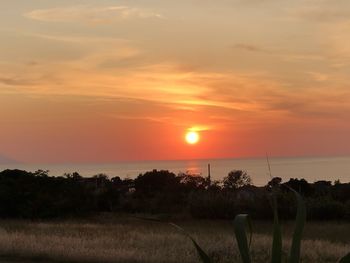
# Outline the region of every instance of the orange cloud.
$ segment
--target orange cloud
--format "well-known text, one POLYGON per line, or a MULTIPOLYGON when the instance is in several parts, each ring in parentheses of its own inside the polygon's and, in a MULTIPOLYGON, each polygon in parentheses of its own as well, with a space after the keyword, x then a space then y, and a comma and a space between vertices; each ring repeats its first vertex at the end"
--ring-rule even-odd
POLYGON ((198 6, 199 1, 163 1, 141 7, 102 5, 95 0, 95 5, 57 7, 58 2, 45 3, 45 9, 28 0, 31 10, 23 16, 23 7, 8 0, 0 12, 8 12, 18 16, 5 16, 0 36, 2 48, 0 52, 0 117, 3 124, 0 134, 0 152, 25 160, 80 161, 123 159, 246 156, 263 154, 270 149, 280 155, 319 153, 346 152, 350 110, 349 73, 349 36, 343 33, 349 31, 345 13, 349 2, 341 1, 335 6, 329 1, 287 1, 282 5, 277 1, 202 1, 198 6), (201 131, 203 139, 196 150, 186 148, 183 143, 183 132, 190 128, 201 131), (326 16, 325 21, 320 21, 321 16, 326 16))
POLYGON ((102 6, 104 7, 96 6, 72 6, 68 7, 45 9, 40 9, 31 11, 25 14, 25 17, 35 20, 49 22, 81 22, 91 24, 102 24, 116 22, 120 20, 137 18, 135 19, 156 18, 164 18, 161 14, 150 11, 151 10, 130 7, 126 6, 102 6))

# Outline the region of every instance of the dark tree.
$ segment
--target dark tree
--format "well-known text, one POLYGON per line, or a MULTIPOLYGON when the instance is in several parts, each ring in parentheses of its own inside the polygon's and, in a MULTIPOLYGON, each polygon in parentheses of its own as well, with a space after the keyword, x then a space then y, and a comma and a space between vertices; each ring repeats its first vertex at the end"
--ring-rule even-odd
POLYGON ((296 191, 300 193, 305 196, 310 196, 313 194, 314 190, 310 184, 304 179, 291 178, 288 182, 287 182, 284 184, 292 188, 296 191))
POLYGON ((240 170, 234 170, 230 172, 229 172, 228 176, 224 178, 223 183, 224 189, 228 189, 232 190, 237 189, 246 185, 250 185, 251 183, 251 179, 249 175, 244 171, 240 170))
POLYGON ((135 179, 115 177, 111 178, 102 173, 92 177, 83 177, 76 173, 71 173, 56 177, 48 175, 48 171, 40 170, 33 172, 29 172, 18 170, 5 170, 0 173, 0 218, 47 218, 79 216, 86 216, 101 212, 114 212, 150 213, 163 215, 178 214, 184 215, 188 214, 201 218, 231 218, 238 213, 249 213, 255 218, 272 218, 271 209, 268 209, 270 200, 272 187, 281 185, 275 193, 277 197, 279 214, 281 218, 286 219, 294 218, 296 206, 294 195, 290 189, 291 187, 302 194, 306 201, 309 218, 314 219, 350 219, 350 183, 338 183, 334 185, 329 181, 321 181, 310 183, 303 179, 291 179, 287 182, 282 184, 281 178, 275 177, 265 187, 256 187, 251 184, 251 180, 245 171, 233 170, 221 181, 210 181, 204 177, 187 173, 175 174, 165 170, 153 170, 140 175, 135 179))
POLYGON ((203 190, 207 188, 208 184, 207 179, 199 175, 195 175, 188 173, 180 173, 178 176, 178 178, 181 184, 183 189, 187 192, 192 192, 190 191, 198 190, 202 189, 203 190))
POLYGON ((281 177, 274 177, 268 182, 267 187, 267 189, 272 189, 277 187, 281 185, 282 179, 281 177))
POLYGON ((140 174, 134 181, 135 187, 135 191, 137 195, 146 196, 153 196, 156 194, 163 192, 173 192, 178 189, 180 185, 179 178, 175 174, 170 172, 166 170, 153 170, 144 174, 140 174))

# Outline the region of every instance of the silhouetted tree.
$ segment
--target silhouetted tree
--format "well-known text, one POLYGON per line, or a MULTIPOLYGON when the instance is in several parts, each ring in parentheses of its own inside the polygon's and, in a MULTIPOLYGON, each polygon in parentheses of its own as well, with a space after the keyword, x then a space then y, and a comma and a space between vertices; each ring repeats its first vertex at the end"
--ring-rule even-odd
POLYGON ((305 196, 310 196, 312 195, 314 191, 311 185, 304 179, 291 178, 288 182, 285 183, 285 184, 293 189, 298 192, 305 196))
POLYGON ((66 173, 65 172, 64 177, 66 177, 67 179, 78 180, 82 179, 82 177, 78 172, 75 172, 71 173, 66 173))
MULTIPOLYGON (((66 216, 81 216, 93 213, 115 211, 157 213, 189 213, 193 216, 201 218, 231 218, 238 213, 248 213, 257 218, 270 218, 272 214, 270 209, 266 209, 269 205, 270 192, 265 190, 280 185, 282 180, 278 177, 274 178, 264 187, 258 187, 251 185, 251 180, 245 171, 233 170, 221 181, 212 181, 208 186, 208 179, 201 176, 185 173, 175 174, 165 170, 153 170, 140 175, 135 179, 115 177, 109 179, 104 173, 89 178, 83 177, 76 173, 65 174, 59 177, 49 176, 49 171, 39 170, 35 172, 28 172, 20 170, 5 170, 0 173, 0 217, 21 218, 50 218, 66 216)), ((334 185, 329 181, 321 181, 310 183, 303 179, 291 179, 286 183, 282 184, 290 187, 302 193, 307 201, 308 214, 311 219, 350 219, 350 184, 338 183, 334 185)), ((280 218, 289 219, 295 216, 296 203, 293 193, 286 187, 281 187, 276 191, 280 218)))
POLYGON ((147 172, 138 176, 134 181, 135 187, 135 191, 136 195, 145 196, 153 196, 158 193, 163 192, 172 192, 179 188, 179 178, 177 178, 175 174, 166 170, 152 170, 154 171, 147 172))
POLYGON ((331 192, 332 185, 331 181, 320 180, 322 181, 318 181, 313 184, 314 192, 314 193, 317 197, 329 195, 331 192))
POLYGON ((267 185, 268 189, 272 189, 273 188, 281 185, 282 179, 281 177, 273 177, 268 183, 267 185))
POLYGON ((223 183, 224 189, 228 189, 232 190, 233 189, 237 189, 246 185, 250 185, 251 183, 251 179, 249 175, 244 171, 240 170, 234 170, 230 172, 229 172, 228 176, 223 179, 223 183))
POLYGON ((183 189, 187 192, 189 192, 202 189, 203 190, 207 188, 208 183, 207 179, 199 175, 195 175, 188 173, 179 173, 178 177, 179 181, 181 184, 183 189))

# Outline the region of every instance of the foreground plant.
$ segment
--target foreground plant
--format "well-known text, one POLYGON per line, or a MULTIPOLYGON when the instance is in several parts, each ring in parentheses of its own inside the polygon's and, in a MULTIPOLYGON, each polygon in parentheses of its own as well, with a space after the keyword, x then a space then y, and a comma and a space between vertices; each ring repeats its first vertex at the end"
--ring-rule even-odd
MULTIPOLYGON (((300 250, 301 244, 302 234, 306 219, 306 209, 305 204, 300 194, 292 189, 291 190, 295 193, 297 201, 297 208, 296 223, 291 246, 288 261, 288 263, 300 263, 300 250)), ((251 263, 250 249, 251 237, 248 245, 247 239, 246 230, 246 225, 248 225, 251 233, 251 224, 248 215, 236 215, 234 222, 235 234, 238 246, 243 263, 251 263)), ((274 225, 273 234, 272 248, 271 259, 270 263, 282 263, 282 240, 281 227, 279 221, 277 209, 277 202, 275 196, 273 196, 274 225)))
MULTIPOLYGON (((241 258, 243 263, 252 263, 250 249, 252 239, 252 224, 249 215, 245 214, 238 214, 234 220, 234 230, 237 243, 241 258), (247 231, 246 230, 248 226, 250 234, 248 243, 247 231)), ((295 222, 295 227, 293 235, 291 247, 288 256, 288 263, 300 263, 300 255, 302 235, 306 219, 306 205, 301 195, 293 189, 289 189, 294 192, 297 202, 297 212, 295 222)), ((282 263, 282 239, 281 226, 279 221, 276 196, 273 194, 272 201, 274 220, 273 235, 271 259, 270 263, 282 263)), ((190 235, 177 225, 170 223, 173 226, 185 234, 192 242, 200 258, 203 263, 213 263, 212 259, 208 255, 190 235)), ((338 261, 338 263, 350 263, 350 253, 338 261)))
POLYGON ((350 253, 347 254, 347 255, 342 258, 339 262, 340 263, 350 263, 350 253))

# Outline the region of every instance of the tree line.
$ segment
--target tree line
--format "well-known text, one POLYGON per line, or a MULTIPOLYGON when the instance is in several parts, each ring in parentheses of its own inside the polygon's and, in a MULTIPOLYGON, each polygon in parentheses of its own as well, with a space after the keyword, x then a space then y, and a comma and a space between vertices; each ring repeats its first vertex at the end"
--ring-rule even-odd
POLYGON ((30 219, 68 217, 80 217, 102 212, 138 213, 191 216, 197 218, 232 219, 236 214, 249 213, 254 219, 272 219, 271 196, 273 188, 278 200, 278 208, 281 218, 290 219, 295 216, 295 202, 294 197, 289 188, 293 188, 304 196, 307 206, 309 219, 318 220, 326 220, 337 219, 350 220, 350 183, 345 183, 325 181, 310 183, 303 179, 292 179, 284 183, 280 177, 272 178, 265 186, 259 187, 253 185, 249 176, 244 170, 233 170, 224 178, 220 181, 211 180, 210 177, 204 177, 187 173, 175 174, 166 170, 152 170, 139 175, 135 179, 116 177, 110 178, 102 173, 88 178, 83 177, 77 173, 71 173, 60 176, 49 176, 49 172, 41 170, 34 172, 29 172, 21 170, 5 170, 0 173, 0 217, 5 218, 31 218, 30 219))

